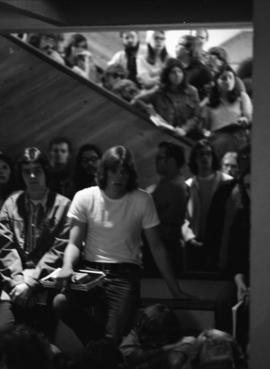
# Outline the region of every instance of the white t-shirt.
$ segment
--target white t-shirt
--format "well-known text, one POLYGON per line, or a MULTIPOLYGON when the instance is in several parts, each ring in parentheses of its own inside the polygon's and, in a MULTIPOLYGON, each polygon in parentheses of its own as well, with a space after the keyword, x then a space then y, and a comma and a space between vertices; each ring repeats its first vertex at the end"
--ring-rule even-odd
POLYGON ((108 262, 113 263, 128 262, 141 264, 141 233, 142 229, 152 228, 160 223, 153 200, 151 195, 140 189, 128 193, 119 199, 112 199, 106 196, 104 192, 97 186, 93 186, 82 190, 76 193, 69 210, 68 216, 88 225, 85 241, 85 245, 84 256, 85 260, 97 262, 108 262))

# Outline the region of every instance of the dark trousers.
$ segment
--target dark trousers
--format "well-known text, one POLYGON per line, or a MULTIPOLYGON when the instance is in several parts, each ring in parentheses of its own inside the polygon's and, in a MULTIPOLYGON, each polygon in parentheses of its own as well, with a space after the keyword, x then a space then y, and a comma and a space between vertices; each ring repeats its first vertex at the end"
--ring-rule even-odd
POLYGON ((55 333, 56 325, 56 320, 55 316, 52 312, 50 304, 46 305, 35 305, 31 307, 22 307, 12 303, 11 301, 0 301, 0 333, 6 331, 16 324, 25 324, 44 334, 51 340, 53 339, 55 333))
POLYGON ((106 273, 106 277, 102 285, 95 287, 88 292, 80 292, 69 290, 64 293, 58 294, 54 299, 53 306, 58 317, 73 330, 84 345, 90 340, 105 337, 109 338, 119 343, 124 335, 128 333, 132 326, 140 303, 140 268, 134 264, 125 263, 112 266, 112 264, 92 263, 97 265, 91 266, 104 271, 106 273))

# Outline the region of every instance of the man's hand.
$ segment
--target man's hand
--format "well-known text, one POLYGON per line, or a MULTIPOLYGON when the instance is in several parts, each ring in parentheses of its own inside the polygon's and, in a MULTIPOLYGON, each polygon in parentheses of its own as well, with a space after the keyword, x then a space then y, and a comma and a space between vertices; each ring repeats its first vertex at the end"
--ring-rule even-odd
POLYGON ((181 137, 186 136, 187 133, 185 129, 180 127, 175 127, 174 132, 176 136, 181 137))
POLYGON ((235 279, 235 281, 237 289, 237 298, 239 302, 248 296, 248 288, 244 280, 244 279, 243 275, 239 273, 240 274, 236 274, 235 279))
POLYGON ((249 126, 249 122, 247 118, 243 116, 239 118, 238 118, 237 122, 240 126, 244 128, 248 128, 249 126))
POLYGON ((188 241, 188 245, 190 245, 196 247, 201 247, 203 246, 203 242, 198 241, 196 238, 193 238, 188 241))
POLYGON ((24 307, 25 306, 28 304, 31 294, 31 289, 26 283, 22 283, 17 285, 12 289, 12 290, 10 294, 11 300, 15 303, 19 305, 24 307))
POLYGON ((56 279, 61 285, 64 290, 68 285, 70 280, 71 281, 74 277, 74 271, 72 268, 68 267, 63 267, 58 273, 56 277, 56 279))

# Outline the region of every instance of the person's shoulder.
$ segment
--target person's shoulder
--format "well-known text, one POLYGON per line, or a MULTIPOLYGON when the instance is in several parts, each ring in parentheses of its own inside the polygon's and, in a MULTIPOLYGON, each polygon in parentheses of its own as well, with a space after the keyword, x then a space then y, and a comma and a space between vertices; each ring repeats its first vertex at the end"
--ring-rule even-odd
POLYGON ((6 198, 5 203, 10 204, 10 203, 14 203, 23 195, 25 191, 21 190, 17 190, 13 192, 6 198))
POLYGON ((220 171, 218 172, 222 181, 232 181, 233 179, 233 177, 226 173, 220 171))
POLYGON ((187 84, 186 88, 185 90, 187 94, 194 95, 198 93, 198 91, 196 87, 190 84, 187 84))
POLYGON ((97 186, 92 186, 80 190, 76 192, 73 199, 79 200, 78 199, 82 200, 89 199, 93 196, 94 196, 100 193, 100 188, 97 186))
POLYGON ((55 202, 56 202, 62 205, 66 205, 70 204, 71 200, 65 196, 59 193, 56 193, 55 198, 55 202))
POLYGON ((151 197, 150 193, 149 193, 145 190, 141 188, 137 188, 139 189, 136 189, 130 193, 131 195, 132 196, 138 200, 144 201, 145 200, 149 199, 149 197, 151 197))
POLYGON ((157 188, 157 184, 153 184, 149 185, 149 186, 145 188, 145 191, 150 194, 154 194, 153 193, 156 189, 157 188))

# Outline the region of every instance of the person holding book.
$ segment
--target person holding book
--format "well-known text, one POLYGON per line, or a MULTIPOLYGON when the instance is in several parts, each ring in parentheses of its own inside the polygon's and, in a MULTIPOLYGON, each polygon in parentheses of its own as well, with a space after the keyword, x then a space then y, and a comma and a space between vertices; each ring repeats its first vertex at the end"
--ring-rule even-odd
POLYGON ((40 317, 40 311, 37 301, 41 287, 40 280, 62 264, 63 253, 68 241, 69 225, 66 217, 70 202, 68 198, 49 190, 49 162, 42 152, 37 147, 28 147, 24 151, 18 161, 18 171, 24 189, 13 193, 4 203, 0 213, 0 278, 2 289, 0 300, 0 333, 10 328, 16 322, 21 322, 33 325, 39 328, 40 324, 47 329, 52 321, 49 310, 43 310, 48 319, 43 314, 43 323, 40 317))
POLYGON ((106 337, 113 340, 116 344, 120 342, 122 337, 129 332, 140 303, 141 235, 143 230, 154 258, 173 296, 177 298, 189 298, 190 296, 181 290, 173 274, 165 247, 160 240, 157 229, 159 221, 154 203, 151 195, 138 188, 137 179, 132 153, 125 146, 116 146, 109 149, 103 154, 98 171, 98 186, 84 189, 76 193, 71 205, 68 215, 71 220, 71 227, 69 243, 65 251, 63 267, 57 278, 62 283, 65 290, 54 298, 54 308, 59 317, 72 328, 79 338, 85 344, 91 339, 106 337), (106 275, 104 283, 87 293, 76 293, 68 288, 68 283, 74 274, 74 270, 79 267, 80 259, 82 267, 102 270, 106 275), (82 308, 86 307, 87 311, 82 308))

